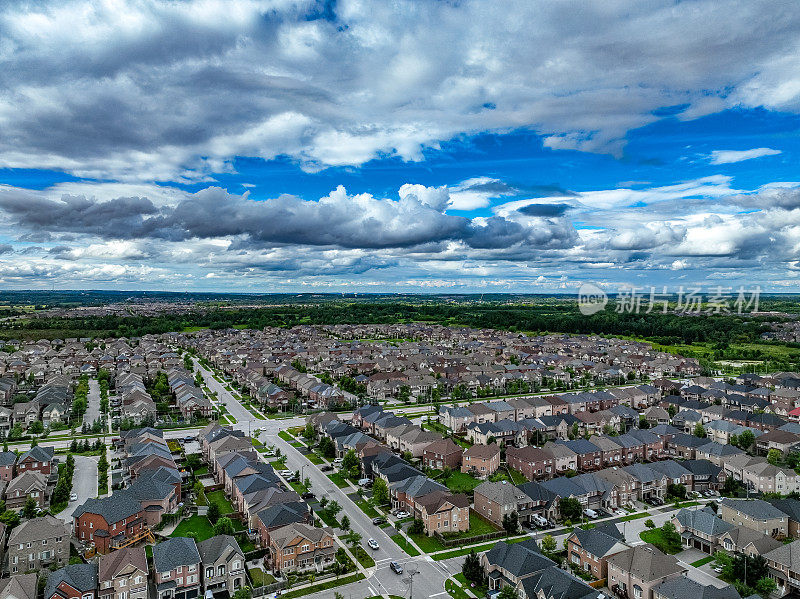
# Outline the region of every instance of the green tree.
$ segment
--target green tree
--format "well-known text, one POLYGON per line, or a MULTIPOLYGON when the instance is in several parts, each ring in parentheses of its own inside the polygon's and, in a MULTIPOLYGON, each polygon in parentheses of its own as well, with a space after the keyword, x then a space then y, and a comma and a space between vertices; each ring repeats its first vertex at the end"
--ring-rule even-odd
POLYGON ((349 518, 347 515, 344 515, 341 520, 340 525, 341 529, 345 531, 349 531, 351 526, 349 518))
POLYGON ((580 520, 582 511, 581 503, 575 498, 568 497, 560 500, 559 505, 561 516, 564 520, 576 521, 580 520))
POLYGON ((668 553, 677 553, 682 548, 680 534, 678 533, 674 524, 668 521, 661 528, 661 535, 664 543, 664 547, 668 553))
POLYGON ((648 420, 642 415, 639 420, 639 429, 648 429, 650 428, 650 424, 648 420))
POLYGON ((303 431, 303 435, 308 441, 315 439, 316 435, 316 430, 312 423, 307 423, 303 431))
POLYGON ((519 599, 515 589, 512 585, 505 585, 501 590, 497 597, 500 599, 519 599))
POLYGON ((235 591, 231 599, 252 599, 252 594, 251 589, 248 585, 235 591))
POLYGON ((645 522, 645 526, 650 529, 651 529, 655 528, 655 524, 653 520, 651 519, 647 519, 645 522))
POLYGON ((219 519, 221 515, 221 510, 219 504, 216 502, 211 502, 208 507, 207 516, 209 520, 212 524, 216 524, 219 519))
POLYGON ((19 514, 12 510, 6 510, 0 514, 0 522, 4 523, 10 530, 16 526, 20 523, 20 519, 19 514))
POLYGON ((342 461, 342 469, 343 469, 349 472, 354 469, 358 469, 359 465, 359 461, 354 449, 349 449, 345 454, 342 461))
POLYGON ((422 520, 417 518, 413 522, 408 529, 409 534, 419 535, 424 533, 424 524, 422 520))
POLYGON ((542 552, 547 554, 551 554, 555 552, 557 548, 557 542, 551 534, 546 534, 541 540, 540 545, 542 552))
POLYGON ((462 573, 467 580, 478 585, 482 584, 484 577, 483 570, 480 564, 480 560, 474 550, 470 550, 466 557, 462 566, 462 573))
POLYGON ((372 491, 373 489, 373 499, 377 505, 383 505, 389 502, 389 493, 386 481, 382 478, 376 478, 373 484, 372 491))
POLYGON ((745 450, 749 449, 755 442, 755 435, 751 430, 746 430, 739 434, 737 441, 737 446, 742 449, 745 450))
POLYGON ((693 432, 694 436, 701 438, 706 438, 707 435, 704 426, 703 428, 702 422, 698 421, 695 426, 693 432))
POLYGON ((214 535, 234 535, 235 529, 232 520, 226 516, 220 517, 213 527, 214 535))
POLYGON ((767 459, 768 463, 775 466, 779 465, 782 460, 783 455, 781 451, 777 449, 773 448, 768 450, 767 459))
POLYGON ((345 537, 345 542, 353 549, 360 544, 362 538, 361 534, 360 534, 355 531, 351 530, 345 537))
POLYGON ((507 534, 511 535, 516 533, 519 527, 518 519, 518 515, 516 511, 512 511, 512 512, 504 515, 502 519, 502 525, 507 534))
POLYGON ((326 509, 329 514, 335 519, 337 515, 342 509, 336 500, 331 500, 327 505, 326 509))
POLYGON ((667 494, 678 499, 685 499, 687 495, 686 487, 682 484, 669 484, 667 488, 667 494))
POLYGON ((36 500, 32 497, 28 497, 26 501, 22 510, 22 514, 26 519, 30 519, 35 517, 37 512, 38 505, 36 500))
POLYGON ((43 423, 39 420, 35 420, 28 426, 28 431, 33 434, 41 434, 44 430, 43 423))

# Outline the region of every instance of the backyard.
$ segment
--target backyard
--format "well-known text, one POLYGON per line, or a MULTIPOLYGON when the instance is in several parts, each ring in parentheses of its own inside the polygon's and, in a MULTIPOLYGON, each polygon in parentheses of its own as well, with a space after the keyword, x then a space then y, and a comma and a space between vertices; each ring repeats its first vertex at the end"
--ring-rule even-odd
POLYGON ((222 489, 217 490, 206 494, 207 499, 209 503, 217 503, 222 514, 229 514, 235 511, 231 503, 225 495, 222 489))
POLYGON ((194 515, 186 519, 182 520, 170 535, 170 537, 185 537, 189 532, 194 533, 196 542, 200 542, 214 536, 213 528, 207 517, 198 515, 194 515))
POLYGON ((469 493, 483 481, 479 480, 466 473, 454 472, 443 482, 453 493, 469 493))

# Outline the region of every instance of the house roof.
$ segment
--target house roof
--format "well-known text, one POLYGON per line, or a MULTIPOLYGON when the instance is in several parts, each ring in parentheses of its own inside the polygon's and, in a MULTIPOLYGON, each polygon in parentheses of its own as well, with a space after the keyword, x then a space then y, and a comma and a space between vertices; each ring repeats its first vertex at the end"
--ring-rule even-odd
POLYGON ((779 518, 786 518, 786 514, 766 501, 758 499, 740 499, 722 498, 721 504, 745 514, 756 520, 762 520, 762 521, 779 518))
POLYGON ((577 528, 572 534, 578 541, 581 547, 594 556, 599 557, 604 557, 610 554, 627 549, 629 546, 618 538, 596 529, 586 530, 577 528))
POLYGON ((146 553, 143 547, 127 547, 104 555, 100 555, 98 570, 100 582, 113 579, 121 570, 129 565, 133 566, 147 574, 148 568, 146 553))
POLYGON ((494 443, 487 445, 473 445, 464 452, 464 456, 475 457, 486 459, 492 458, 500 454, 500 449, 498 445, 494 443))
POLYGON ((704 585, 685 576, 679 576, 667 580, 654 587, 654 594, 665 599, 685 599, 688 597, 695 599, 741 599, 741 597, 734 587, 729 585, 719 588, 712 585, 704 585))
POLYGON ((81 505, 77 507, 73 513, 73 518, 78 518, 86 513, 98 514, 102 516, 109 525, 120 521, 141 511, 142 509, 140 502, 131 494, 125 490, 120 491, 115 491, 112 495, 102 498, 92 498, 88 499, 81 505))
POLYGON ((156 572, 166 572, 174 569, 179 566, 191 565, 200 563, 201 561, 197 545, 194 539, 185 537, 172 537, 154 546, 153 551, 153 559, 156 572))
POLYGON ((665 554, 651 544, 638 545, 609 557, 608 563, 628 573, 645 582, 655 581, 685 571, 674 556, 665 554))
POLYGON ((773 561, 784 566, 788 566, 788 570, 797 572, 800 568, 800 539, 791 543, 783 545, 765 554, 764 557, 769 561, 773 561))
POLYGON ((496 565, 506 570, 514 577, 521 578, 536 572, 555 565, 553 561, 542 555, 535 546, 535 541, 511 544, 501 541, 493 546, 485 555, 486 561, 491 565, 496 565))
POLYGON ((217 535, 196 544, 201 557, 203 564, 215 563, 220 557, 224 557, 226 561, 233 555, 237 554, 243 557, 243 553, 237 541, 233 536, 227 535, 217 535))
POLYGON ((6 578, 0 579, 0 599, 36 599, 37 595, 37 574, 19 574, 6 578))
POLYGON ((88 563, 86 564, 77 564, 69 565, 54 571, 48 575, 46 584, 44 597, 47 599, 54 597, 66 597, 68 596, 57 588, 63 582, 64 582, 81 593, 93 591, 98 587, 98 566, 94 563, 88 563))
POLYGON ((682 509, 674 516, 681 525, 694 531, 698 531, 711 536, 718 536, 734 528, 734 526, 718 517, 708 506, 701 509, 682 509))

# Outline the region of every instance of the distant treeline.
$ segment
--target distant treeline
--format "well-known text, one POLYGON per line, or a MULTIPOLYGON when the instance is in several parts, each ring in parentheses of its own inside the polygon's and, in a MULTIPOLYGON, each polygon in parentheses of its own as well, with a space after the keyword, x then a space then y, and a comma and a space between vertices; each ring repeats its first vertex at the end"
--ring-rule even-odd
POLYGON ((185 330, 192 327, 221 329, 235 326, 260 329, 266 326, 288 327, 304 324, 376 324, 428 322, 446 325, 504 329, 512 331, 615 335, 643 338, 665 345, 699 342, 707 342, 723 344, 758 341, 760 333, 768 330, 764 323, 771 320, 767 317, 747 318, 731 315, 680 316, 668 314, 645 314, 615 313, 612 302, 606 310, 591 316, 581 315, 574 303, 554 302, 530 305, 476 304, 349 303, 340 302, 315 305, 288 305, 248 309, 214 309, 156 316, 118 316, 67 318, 40 318, 6 322, 0 332, 2 338, 27 338, 137 336, 185 330))

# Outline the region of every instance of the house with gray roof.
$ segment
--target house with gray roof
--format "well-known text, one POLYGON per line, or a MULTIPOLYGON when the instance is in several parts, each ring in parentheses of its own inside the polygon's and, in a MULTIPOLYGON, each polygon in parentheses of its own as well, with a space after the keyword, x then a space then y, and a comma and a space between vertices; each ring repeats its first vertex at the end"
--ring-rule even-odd
POLYGON ((783 544, 775 549, 763 555, 764 556, 772 578, 776 581, 778 587, 777 591, 779 596, 800 592, 800 539, 787 544, 783 544))
POLYGON ((612 592, 619 592, 635 599, 654 599, 653 588, 668 580, 680 576, 687 571, 674 556, 665 554, 650 543, 633 546, 608 558, 608 579, 607 583, 612 592))
POLYGON ((225 535, 216 535, 197 544, 203 570, 203 592, 215 594, 219 591, 226 591, 232 596, 238 590, 247 585, 247 578, 244 555, 237 541, 233 536, 225 535))
POLYGON ((745 526, 779 539, 785 538, 788 534, 788 515, 766 501, 758 499, 737 499, 723 498, 720 503, 719 514, 722 519, 737 526, 745 526))
POLYGON ((696 548, 712 555, 720 547, 720 539, 721 535, 731 530, 734 526, 718 517, 709 506, 701 509, 682 509, 672 517, 672 521, 681 537, 685 548, 696 548))
POLYGON ((732 585, 726 585, 720 588, 713 585, 705 585, 698 582, 685 576, 678 576, 667 580, 653 588, 654 599, 743 599, 732 585))
POLYGON ((153 565, 157 599, 192 599, 198 596, 201 584, 201 560, 195 539, 184 537, 172 537, 155 545, 153 549, 153 565))
POLYGON ((477 513, 501 527, 504 517, 515 512, 521 521, 527 520, 531 510, 531 499, 521 489, 506 481, 492 482, 486 481, 477 486, 474 490, 474 508, 477 513))
POLYGON ((84 599, 96 599, 98 590, 98 566, 95 562, 85 564, 72 564, 56 570, 48 574, 44 594, 44 599, 70 599, 74 597, 80 597, 84 599))
POLYGON ((614 525, 607 525, 588 530, 576 528, 566 540, 567 558, 570 563, 588 572, 597 579, 603 579, 607 577, 608 557, 629 548, 625 542, 623 536, 614 525))

